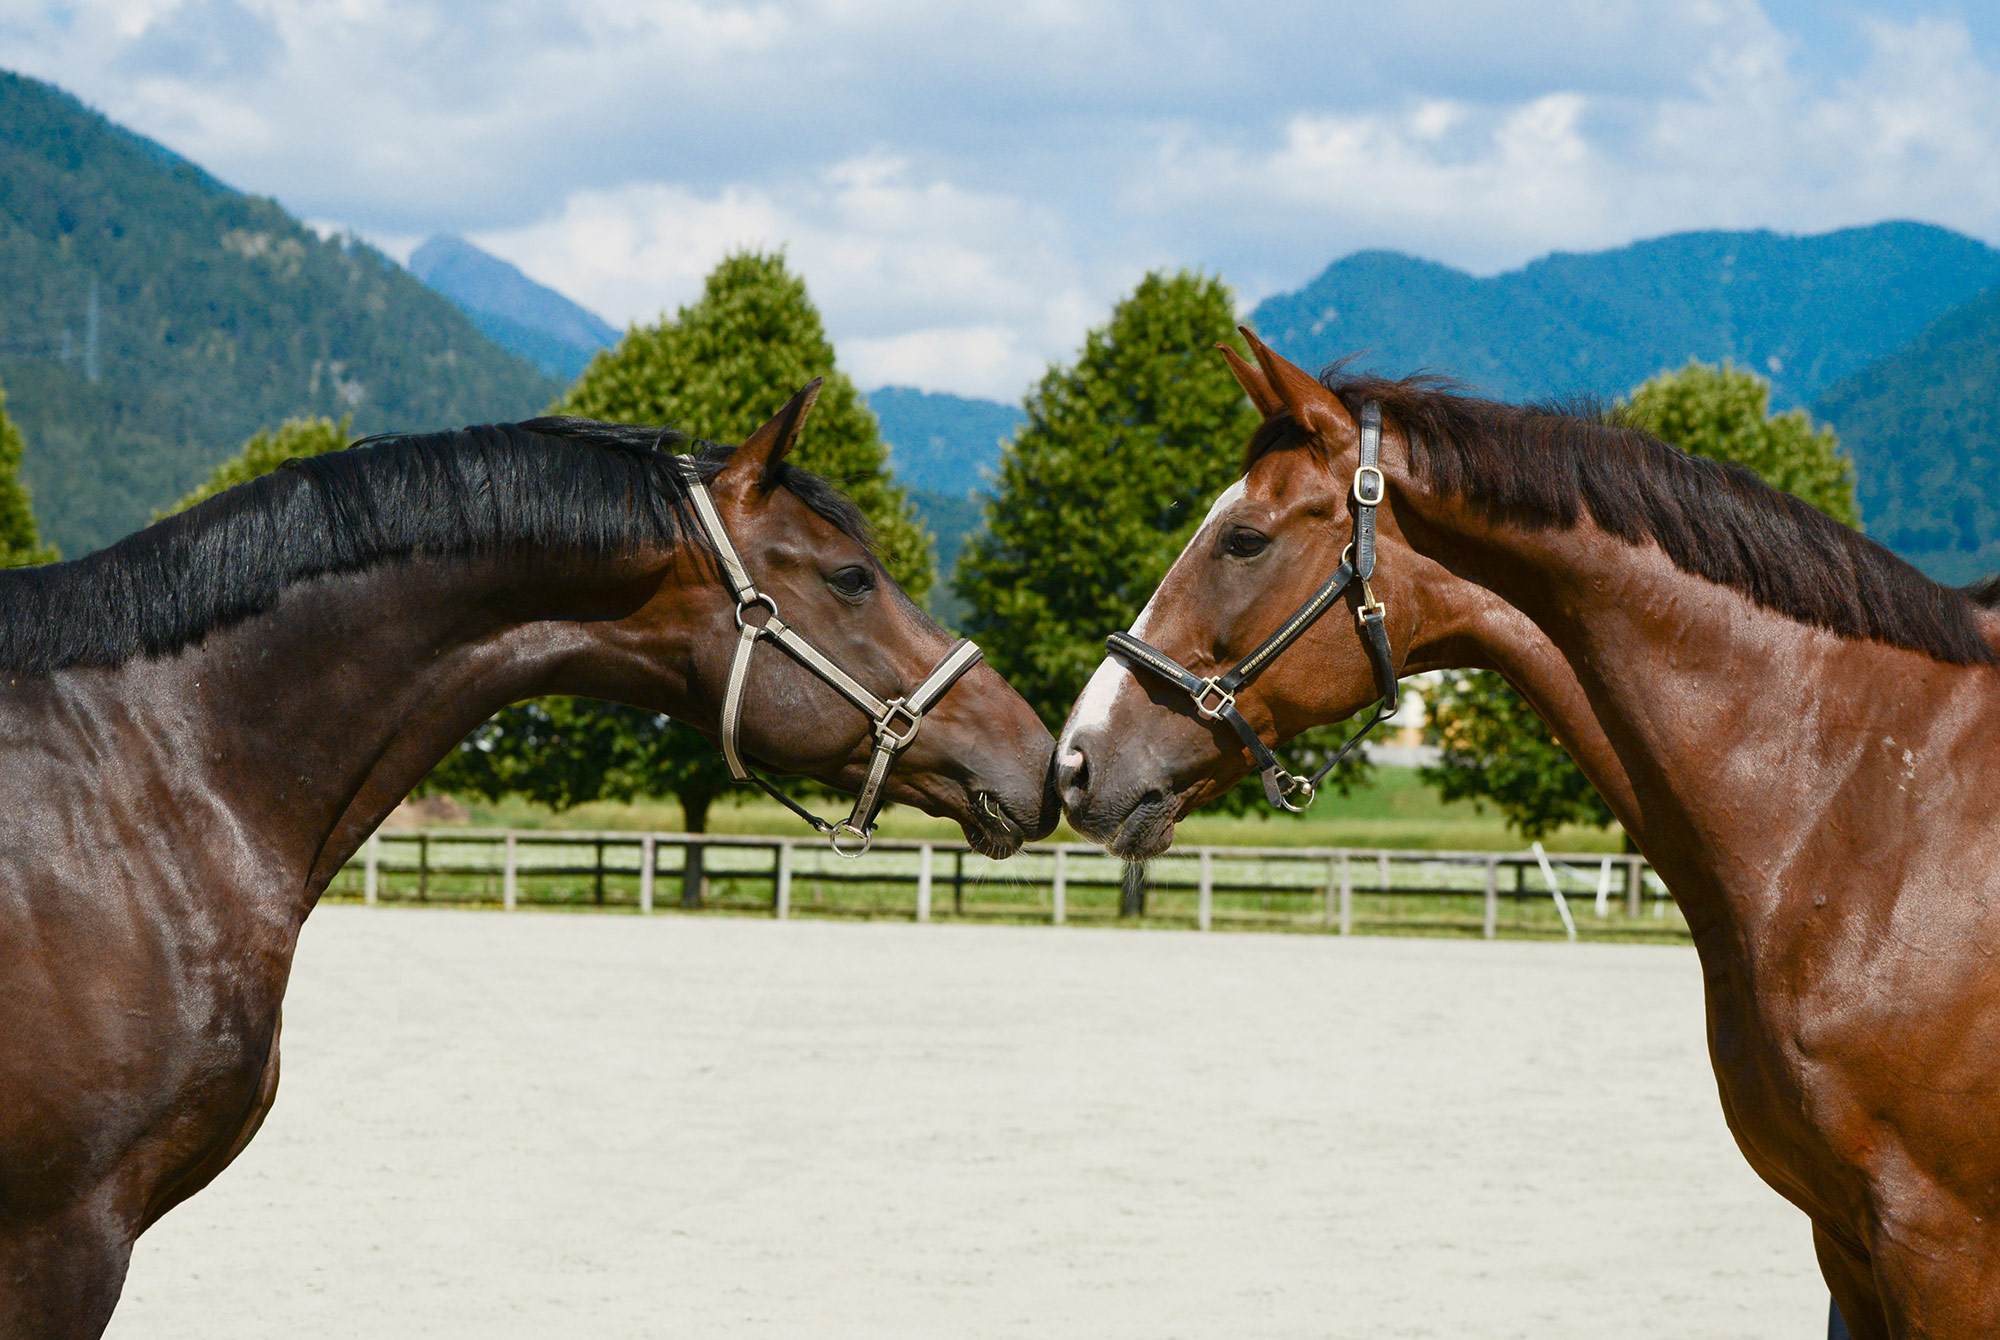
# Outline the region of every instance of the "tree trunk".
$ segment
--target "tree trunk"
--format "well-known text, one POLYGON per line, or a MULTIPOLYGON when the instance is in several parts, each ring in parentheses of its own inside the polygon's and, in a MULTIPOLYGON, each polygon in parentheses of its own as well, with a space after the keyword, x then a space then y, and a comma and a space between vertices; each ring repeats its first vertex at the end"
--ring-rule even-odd
POLYGON ((1146 866, 1142 861, 1124 864, 1121 879, 1120 902, 1119 914, 1121 918, 1141 917, 1145 914, 1146 894, 1146 866))
POLYGON ((681 792, 678 796, 683 812, 683 831, 690 833, 705 833, 708 814, 717 793, 706 790, 690 790, 681 792))

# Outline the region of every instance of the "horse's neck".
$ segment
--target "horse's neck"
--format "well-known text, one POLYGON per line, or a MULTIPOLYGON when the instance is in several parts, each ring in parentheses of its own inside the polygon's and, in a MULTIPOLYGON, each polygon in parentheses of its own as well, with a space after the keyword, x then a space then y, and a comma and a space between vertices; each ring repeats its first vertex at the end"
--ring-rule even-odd
POLYGON ((592 691, 605 628, 645 602, 646 583, 543 578, 527 562, 396 562, 292 587, 271 610, 209 637, 197 648, 160 662, 135 667, 164 726, 151 737, 194 810, 221 809, 282 872, 308 904, 396 804, 457 742, 499 707, 539 693, 592 691))
POLYGON ((1915 809, 1922 790, 1897 784, 1912 767, 1942 767, 1947 745, 1932 728, 1941 700, 1968 672, 1910 652, 1839 638, 1758 606, 1740 593, 1678 570, 1655 545, 1628 545, 1585 524, 1571 530, 1519 531, 1465 518, 1461 534, 1496 593, 1522 610, 1562 658, 1560 664, 1501 621, 1493 660, 1515 664, 1514 675, 1587 769, 1678 897, 1699 940, 1747 943, 1797 919, 1801 872, 1828 869, 1828 861, 1878 859, 1915 809), (1831 801, 1838 794, 1846 804, 1865 796, 1866 826, 1842 822, 1831 801))

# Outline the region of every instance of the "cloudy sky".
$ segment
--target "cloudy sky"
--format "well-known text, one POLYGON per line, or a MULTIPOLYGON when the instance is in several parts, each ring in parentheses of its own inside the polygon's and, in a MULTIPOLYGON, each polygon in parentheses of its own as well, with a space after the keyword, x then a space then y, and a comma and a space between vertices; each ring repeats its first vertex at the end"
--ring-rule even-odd
POLYGON ((893 382, 1012 400, 1149 267, 1187 265, 1221 273, 1247 305, 1359 247, 1391 247, 1490 274, 1557 249, 1594 249, 1685 228, 1754 226, 1807 232, 1900 216, 1936 221, 2000 244, 2000 7, 1989 0, 1766 0, 1420 0, 1235 6, 1189 0, 831 0, 737 4, 715 0, 0 0, 0 65, 52 81, 237 185, 318 223, 352 228, 399 257, 432 231, 458 231, 621 325, 688 301, 717 257, 741 244, 784 245, 821 304, 844 365, 864 387, 893 382))

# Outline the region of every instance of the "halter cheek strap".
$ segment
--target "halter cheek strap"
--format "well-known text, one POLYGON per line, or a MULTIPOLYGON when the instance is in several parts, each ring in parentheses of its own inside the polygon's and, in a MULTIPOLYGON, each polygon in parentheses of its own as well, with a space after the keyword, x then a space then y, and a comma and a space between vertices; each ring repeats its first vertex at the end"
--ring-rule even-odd
POLYGON ((1224 675, 1200 678, 1162 652, 1127 632, 1115 632, 1106 639, 1108 652, 1179 687, 1189 695, 1200 718, 1223 721, 1234 731, 1258 767, 1267 800, 1274 806, 1298 813, 1310 806, 1321 783, 1380 722, 1394 715, 1400 700, 1399 681, 1384 625, 1385 609, 1370 587, 1376 561, 1376 509, 1386 497, 1386 481, 1380 467, 1381 419, 1379 405, 1370 400, 1360 414, 1360 457, 1350 493, 1355 535, 1335 573, 1283 624, 1224 675), (1289 773, 1234 703, 1237 691, 1308 630, 1358 580, 1362 598, 1356 610, 1358 629, 1371 664, 1379 696, 1372 717, 1317 771, 1306 777, 1289 773))
POLYGON ((917 688, 906 696, 884 701, 856 680, 780 617, 774 598, 756 588, 728 536, 709 489, 690 462, 679 463, 697 519, 710 540, 724 578, 736 603, 735 615, 738 631, 722 707, 719 733, 726 764, 736 782, 752 782, 827 837, 837 855, 859 858, 869 847, 887 776, 897 755, 916 739, 926 713, 983 656, 978 646, 965 638, 955 642, 917 688), (749 768, 741 755, 739 736, 750 663, 758 641, 767 637, 851 702, 872 721, 875 744, 866 778, 847 819, 832 823, 803 808, 749 768), (760 606, 764 612, 760 619, 751 616, 760 606))

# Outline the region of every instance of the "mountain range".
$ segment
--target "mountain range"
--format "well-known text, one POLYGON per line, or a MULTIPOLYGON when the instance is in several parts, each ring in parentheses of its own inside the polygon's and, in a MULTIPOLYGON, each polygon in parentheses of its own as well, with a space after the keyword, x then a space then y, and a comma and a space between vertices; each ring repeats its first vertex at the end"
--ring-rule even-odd
POLYGON ((373 249, 349 237, 322 238, 268 200, 237 192, 163 147, 123 129, 51 85, 0 71, 0 380, 26 441, 23 469, 44 534, 73 556, 113 541, 193 486, 255 431, 297 414, 351 415, 357 433, 519 417, 538 411, 556 395, 558 383, 482 335, 458 308, 373 249))
POLYGON ((499 345, 566 383, 575 380, 598 351, 615 345, 621 333, 604 320, 552 289, 531 280, 518 269, 457 236, 442 234, 433 236, 413 252, 407 267, 416 277, 460 307, 479 330, 499 345))
MULTIPOLYGON (((407 271, 352 237, 321 237, 269 201, 246 195, 44 83, 0 71, 0 380, 28 443, 23 469, 45 534, 73 555, 112 541, 189 488, 254 431, 299 414, 351 415, 356 434, 525 416, 542 410, 618 330, 585 309, 460 238, 441 234, 417 249, 407 271)), ((1392 374, 1431 369, 1503 399, 1624 395, 1649 376, 1695 358, 1746 366, 1770 378, 1776 407, 1804 406, 1837 430, 1856 463, 1864 525, 1941 580, 1964 581, 2000 567, 2000 251, 1939 226, 1895 221, 1804 237, 1763 231, 1680 233, 1598 253, 1554 255, 1488 278, 1391 252, 1365 251, 1339 259, 1298 290, 1264 299, 1249 319, 1278 349, 1309 368, 1355 354, 1355 365, 1392 374)), ((896 469, 938 535, 947 566, 978 517, 980 491, 1023 415, 1015 405, 886 386, 869 394, 896 469)))

